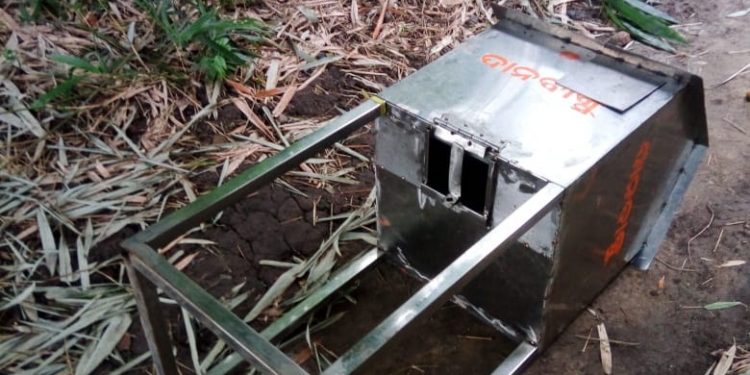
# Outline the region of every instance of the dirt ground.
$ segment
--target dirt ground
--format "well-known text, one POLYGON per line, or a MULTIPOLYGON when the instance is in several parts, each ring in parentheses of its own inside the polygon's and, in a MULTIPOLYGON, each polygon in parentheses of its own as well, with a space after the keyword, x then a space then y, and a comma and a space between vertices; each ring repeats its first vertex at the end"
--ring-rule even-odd
MULTIPOLYGON (((750 90, 750 73, 719 87, 713 87, 750 61, 750 52, 732 54, 728 51, 750 50, 750 15, 743 18, 726 18, 727 14, 750 6, 747 1, 666 1, 662 7, 688 24, 680 30, 692 41, 679 55, 667 55, 636 46, 636 51, 702 75, 705 81, 711 148, 684 201, 658 259, 647 273, 628 268, 591 306, 605 323, 611 339, 639 343, 634 346, 613 345, 614 374, 702 374, 715 361, 710 352, 737 344, 750 344, 750 313, 743 307, 711 312, 698 307, 717 301, 739 301, 750 304, 750 282, 746 267, 719 268, 715 266, 729 260, 750 260, 750 166, 750 102, 745 102, 745 93, 750 90), (686 261, 688 240, 694 237, 690 244, 692 257, 686 261)), ((307 257, 330 230, 327 226, 311 226, 312 202, 276 188, 266 189, 224 213, 219 225, 203 235, 218 242, 216 253, 199 255, 185 272, 217 296, 226 296, 234 285, 246 281, 244 288, 256 300, 280 272, 256 265, 259 259, 287 260, 292 256, 307 257)), ((369 373, 440 374, 489 373, 509 347, 499 334, 449 303, 391 347, 387 360, 378 362, 369 373)), ((341 355, 357 336, 361 337, 420 286, 392 266, 384 265, 361 281, 352 296, 359 301, 353 313, 334 327, 321 333, 314 338, 332 352, 341 355)), ((525 374, 602 374, 597 342, 591 340, 583 351, 586 335, 596 336, 596 318, 584 312, 552 346, 538 358, 525 374)), ((352 199, 358 203, 369 190, 371 178, 364 173, 361 184, 345 192, 322 197, 320 209, 336 213, 346 211, 352 199)), ((336 88, 328 83, 338 75, 335 71, 316 90, 303 97, 318 95, 308 103, 293 103, 292 110, 299 115, 318 115, 309 108, 331 108, 330 91, 336 88)), ((181 323, 173 321, 173 333, 177 343, 187 343, 181 323)), ((138 327, 133 327, 135 353, 146 349, 138 327)), ((298 359, 305 348, 298 346, 289 351, 298 359)), ((183 363, 189 363, 185 345, 180 344, 183 363)), ((211 336, 203 334, 199 338, 210 348, 211 336)), ((238 314, 243 315, 248 307, 239 307, 238 314)))
MULTIPOLYGON (((717 301, 733 301, 750 302, 750 282, 747 265, 733 268, 715 268, 727 260, 750 260, 750 103, 743 99, 750 88, 750 75, 745 74, 718 88, 713 87, 750 62, 750 53, 732 54, 727 52, 750 49, 750 18, 726 18, 727 14, 750 5, 748 1, 666 1, 663 7, 689 25, 681 30, 690 38, 691 44, 683 49, 685 56, 670 56, 639 48, 635 50, 653 58, 687 69, 704 77, 710 137, 710 151, 691 186, 658 257, 662 262, 656 262, 647 273, 628 268, 594 303, 593 307, 605 322, 610 338, 640 343, 638 346, 613 346, 614 374, 703 374, 716 359, 709 354, 716 349, 728 348, 734 343, 750 344, 750 313, 743 307, 719 311, 689 308, 717 301), (710 227, 690 243, 692 258, 684 267, 690 271, 678 271, 687 257, 687 242, 709 223, 713 211, 714 217, 710 227), (663 290, 658 287, 661 278, 665 280, 663 290), (728 120, 744 130, 735 129, 728 120)), ((592 328, 596 338, 595 320, 591 314, 584 313, 566 331, 550 349, 546 351, 526 373, 530 375, 557 373, 562 374, 602 374, 598 346, 593 341, 583 353, 584 340, 577 336, 587 336, 592 328)))

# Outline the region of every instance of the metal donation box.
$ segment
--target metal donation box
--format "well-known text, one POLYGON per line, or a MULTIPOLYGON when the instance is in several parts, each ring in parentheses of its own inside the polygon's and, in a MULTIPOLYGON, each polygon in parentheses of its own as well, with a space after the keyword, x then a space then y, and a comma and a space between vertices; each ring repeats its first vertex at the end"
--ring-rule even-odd
MULTIPOLYGON (((708 143, 701 78, 623 51, 605 48, 592 41, 499 9, 499 23, 432 63, 304 139, 126 242, 133 278, 141 278, 139 305, 145 328, 159 323, 148 301, 154 283, 185 306, 257 367, 270 373, 298 373, 302 370, 263 336, 236 321, 236 317, 205 301, 204 291, 182 279, 151 253, 157 248, 214 213, 366 123, 376 120, 375 160, 380 253, 394 254, 411 272, 427 284, 327 369, 330 374, 350 373, 361 366, 409 324, 423 317, 451 298, 517 342, 517 348, 497 367, 496 374, 517 373, 533 356, 550 344, 629 262, 645 270, 652 260, 708 143)), ((321 301, 379 257, 363 256, 338 274, 318 297, 321 301)), ((170 352, 159 337, 149 337, 160 370, 168 373, 170 352)), ((318 299, 300 311, 312 311, 318 299)))

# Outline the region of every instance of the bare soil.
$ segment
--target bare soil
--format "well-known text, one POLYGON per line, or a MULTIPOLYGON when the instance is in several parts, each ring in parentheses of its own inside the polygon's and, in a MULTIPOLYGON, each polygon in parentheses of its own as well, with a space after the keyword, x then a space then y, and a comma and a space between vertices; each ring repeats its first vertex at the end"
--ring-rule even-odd
MULTIPOLYGON (((750 281, 746 267, 716 268, 727 260, 750 260, 750 166, 750 104, 743 98, 750 89, 750 75, 746 74, 718 88, 711 88, 749 62, 750 53, 730 55, 728 51, 750 49, 750 18, 725 18, 727 14, 750 5, 741 1, 702 2, 701 1, 666 1, 663 8, 690 25, 680 30, 692 41, 679 55, 662 54, 637 46, 638 52, 703 75, 707 87, 706 100, 710 127, 711 149, 693 183, 656 261, 647 273, 627 268, 591 306, 599 318, 584 312, 551 347, 535 361, 526 374, 602 374, 597 341, 584 339, 589 335, 596 337, 597 318, 605 323, 610 338, 639 344, 633 346, 613 345, 614 374, 703 374, 715 359, 710 352, 737 344, 750 343, 750 311, 742 307, 710 312, 699 307, 717 301, 739 301, 750 304, 750 281), (728 124, 736 123, 744 132, 728 124)), ((200 252, 185 272, 218 297, 226 297, 233 287, 244 282, 243 290, 251 293, 250 302, 236 311, 242 316, 279 275, 279 269, 258 266, 259 259, 289 260, 293 256, 309 256, 330 231, 328 224, 312 225, 313 201, 320 212, 341 213, 360 203, 372 184, 371 171, 362 171, 360 185, 330 194, 314 189, 302 189, 311 196, 305 199, 277 186, 266 188, 224 212, 220 222, 200 235, 217 242, 212 253, 189 246, 183 251, 200 252)), ((394 344, 367 373, 432 374, 489 373, 508 350, 508 344, 498 333, 449 303, 394 344)), ((385 264, 359 280, 349 295, 359 302, 353 307, 349 302, 337 302, 333 308, 348 314, 338 324, 317 334, 314 340, 338 356, 421 286, 391 265, 385 264)), ((345 76, 333 68, 307 90, 297 94, 288 111, 293 116, 330 115, 336 106, 349 107, 335 95, 337 88, 352 86, 345 76)), ((180 348, 180 361, 190 364, 184 327, 175 309, 168 309, 173 335, 180 348)), ((313 370, 313 363, 303 344, 289 348, 289 353, 313 370)), ((138 327, 133 327, 133 353, 146 350, 138 327)), ((209 349, 213 339, 203 331, 201 347, 209 349)), ((359 140, 371 145, 371 138, 364 133, 359 140)), ((262 320, 254 325, 259 329, 265 324, 262 320)), ((345 250, 353 253, 362 247, 345 250)))
MULTIPOLYGON (((610 338, 640 343, 636 346, 613 345, 614 374, 703 374, 716 359, 710 352, 737 344, 750 344, 750 313, 743 307, 717 311, 694 308, 718 301, 750 302, 750 282, 747 265, 731 268, 716 268, 727 260, 750 260, 750 103, 743 99, 750 87, 750 76, 745 74, 722 86, 713 88, 750 61, 750 53, 732 54, 727 52, 750 49, 750 18, 726 18, 727 14, 750 6, 746 1, 707 1, 664 1, 663 8, 690 26, 681 29, 691 44, 682 48, 683 54, 673 56, 638 47, 636 51, 652 58, 682 67, 704 77, 710 137, 710 149, 705 161, 692 184, 655 263, 648 272, 628 269, 591 305, 606 325, 610 338), (714 221, 703 233, 697 235, 709 222, 713 211, 714 221), (736 123, 744 132, 733 127, 726 120, 736 123), (690 259, 687 242, 694 237, 690 244, 690 259)), ((596 318, 585 312, 566 331, 534 364, 525 374, 602 374, 598 343, 592 340, 583 352, 587 335, 596 336, 596 318)))

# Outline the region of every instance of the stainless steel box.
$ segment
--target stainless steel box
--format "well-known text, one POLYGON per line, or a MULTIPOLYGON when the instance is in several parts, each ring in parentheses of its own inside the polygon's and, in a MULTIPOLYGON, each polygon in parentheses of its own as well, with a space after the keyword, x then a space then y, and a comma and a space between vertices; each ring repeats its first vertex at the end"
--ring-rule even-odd
POLYGON ((708 140, 700 78, 626 53, 613 53, 583 39, 574 41, 526 18, 505 19, 382 93, 389 110, 377 120, 376 153, 380 247, 399 252, 412 270, 431 279, 546 185, 556 185, 565 191, 562 198, 462 291, 463 302, 499 328, 543 346, 549 344, 629 261, 645 269, 653 258, 708 140))
POLYGON ((264 372, 276 374, 306 374, 305 370, 271 342, 296 327, 338 290, 376 263, 385 254, 397 254, 409 270, 429 281, 325 370, 326 375, 348 374, 361 369, 410 325, 424 318, 450 298, 499 328, 517 346, 492 373, 515 374, 551 343, 572 319, 629 263, 648 268, 708 144, 702 82, 698 76, 622 51, 603 47, 590 40, 497 7, 499 23, 408 78, 362 104, 125 241, 128 272, 155 367, 160 374, 178 374, 169 336, 158 330, 166 325, 161 314, 157 286, 237 351, 223 359, 210 373, 226 373, 244 360, 264 372), (376 171, 379 247, 358 256, 262 332, 256 332, 219 301, 168 262, 157 250, 325 148, 376 119, 376 171))

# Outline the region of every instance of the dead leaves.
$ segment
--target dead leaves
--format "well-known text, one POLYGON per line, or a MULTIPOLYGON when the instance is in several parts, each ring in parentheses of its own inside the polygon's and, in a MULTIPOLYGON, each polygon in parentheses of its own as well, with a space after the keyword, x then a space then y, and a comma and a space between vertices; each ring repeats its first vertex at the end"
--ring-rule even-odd
POLYGON ((741 346, 734 344, 729 349, 716 351, 712 354, 719 357, 718 361, 711 366, 706 373, 712 375, 744 375, 750 372, 750 351, 747 350, 747 346, 741 346))
POLYGON ((735 267, 740 266, 746 264, 746 261, 742 260, 732 260, 724 262, 720 265, 717 266, 717 268, 722 268, 735 267))
POLYGON ((597 324, 597 330, 599 338, 600 356, 602 364, 603 372, 608 375, 612 373, 612 354, 608 336, 604 323, 601 322, 597 324))

